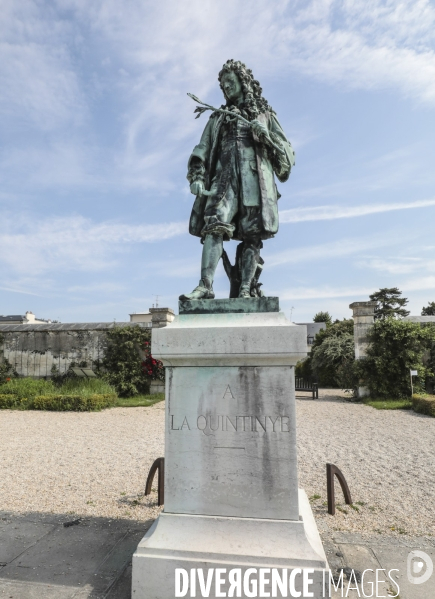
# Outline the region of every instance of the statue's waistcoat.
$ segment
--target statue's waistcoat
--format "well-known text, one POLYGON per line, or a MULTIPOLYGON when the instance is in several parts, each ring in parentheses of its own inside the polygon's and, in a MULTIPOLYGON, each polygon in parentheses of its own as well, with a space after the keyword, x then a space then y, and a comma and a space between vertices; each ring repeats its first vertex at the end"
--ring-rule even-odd
MULTIPOLYGON (((277 203, 278 195, 274 177, 274 170, 266 148, 243 122, 237 119, 237 123, 226 123, 224 115, 216 115, 209 119, 199 144, 195 147, 189 160, 189 164, 193 157, 198 158, 204 163, 206 171, 206 178, 205 185, 207 190, 212 190, 217 201, 223 197, 231 176, 233 160, 237 160, 241 187, 241 200, 245 206, 257 206, 261 208, 263 239, 273 237, 278 230, 278 210, 277 203)), ((189 232, 193 235, 200 237, 204 224, 204 213, 207 196, 197 196, 191 214, 189 232)), ((256 118, 270 130, 270 113, 262 113, 256 118)))
POLYGON ((250 127, 241 121, 237 120, 231 123, 224 123, 221 127, 216 172, 211 188, 220 199, 226 191, 227 185, 236 183, 231 178, 238 177, 236 184, 239 189, 239 201, 246 206, 261 207, 261 196, 258 175, 258 170, 253 136, 250 127))

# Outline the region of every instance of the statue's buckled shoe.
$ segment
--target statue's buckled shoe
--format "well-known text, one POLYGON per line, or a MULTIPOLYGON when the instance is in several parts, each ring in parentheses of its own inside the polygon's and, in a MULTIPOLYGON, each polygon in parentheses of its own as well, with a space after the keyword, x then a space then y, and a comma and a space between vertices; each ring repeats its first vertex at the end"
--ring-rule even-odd
POLYGON ((182 295, 178 298, 182 301, 190 300, 209 299, 214 299, 215 295, 213 290, 211 287, 210 289, 205 286, 202 280, 200 280, 199 284, 191 293, 182 295))
POLYGON ((239 297, 244 299, 248 298, 251 298, 250 290, 248 286, 242 286, 240 289, 238 298, 239 297))

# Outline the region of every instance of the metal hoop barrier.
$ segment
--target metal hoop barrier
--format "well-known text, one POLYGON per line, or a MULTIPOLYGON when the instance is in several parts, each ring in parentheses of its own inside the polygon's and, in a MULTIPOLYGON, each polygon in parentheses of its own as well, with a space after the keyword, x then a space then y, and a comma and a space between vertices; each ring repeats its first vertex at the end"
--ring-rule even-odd
POLYGON ((145 488, 144 495, 146 496, 150 494, 152 489, 152 485, 156 471, 158 470, 158 506, 164 505, 164 458, 162 457, 156 459, 152 465, 149 472, 146 483, 145 488))
POLYGON ((346 504, 350 505, 353 504, 350 491, 347 483, 344 476, 337 466, 327 463, 326 467, 327 469, 327 487, 328 509, 328 513, 331 515, 335 515, 335 496, 334 479, 334 475, 337 476, 343 492, 346 504))

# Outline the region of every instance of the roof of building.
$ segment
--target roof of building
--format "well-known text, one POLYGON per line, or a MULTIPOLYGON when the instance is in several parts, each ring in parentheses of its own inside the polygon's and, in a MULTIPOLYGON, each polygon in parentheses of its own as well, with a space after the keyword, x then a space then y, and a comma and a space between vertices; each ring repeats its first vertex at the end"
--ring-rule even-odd
POLYGON ((408 316, 403 318, 403 320, 414 322, 426 323, 435 322, 435 316, 426 316, 418 315, 416 316, 410 315, 408 316))
POLYGON ((21 321, 26 320, 27 320, 26 316, 20 315, 15 315, 1 316, 0 314, 0 323, 4 322, 7 323, 7 322, 21 320, 21 321))

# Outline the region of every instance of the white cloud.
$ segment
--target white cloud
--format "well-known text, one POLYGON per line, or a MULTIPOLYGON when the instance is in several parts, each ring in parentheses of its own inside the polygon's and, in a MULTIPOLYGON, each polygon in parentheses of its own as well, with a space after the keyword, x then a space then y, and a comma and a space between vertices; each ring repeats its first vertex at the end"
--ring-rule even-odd
POLYGON ((22 289, 14 286, 0 286, 0 289, 4 291, 21 294, 36 296, 40 296, 41 294, 36 293, 29 290, 22 289))
POLYGON ((368 294, 373 293, 373 288, 365 287, 335 287, 322 285, 317 287, 297 287, 284 290, 279 293, 280 300, 293 300, 308 299, 349 297, 350 298, 368 298, 368 294))
MULTIPOLYGON (((312 299, 322 299, 346 297, 353 298, 353 301, 368 301, 368 297, 374 290, 373 286, 369 287, 361 286, 347 287, 324 285, 320 285, 315 287, 295 287, 284 290, 279 293, 280 300, 287 301, 291 300, 312 299)), ((400 281, 400 286, 404 296, 411 291, 421 290, 425 290, 429 289, 435 291, 435 276, 430 276, 400 281)))
POLYGON ((309 245, 304 247, 294 248, 280 252, 266 255, 265 259, 267 268, 278 266, 284 264, 295 264, 303 262, 321 260, 340 257, 362 252, 379 247, 383 247, 391 245, 395 243, 400 243, 400 240, 387 237, 374 239, 361 237, 363 238, 343 238, 337 241, 318 245, 309 245))
POLYGON ((251 0, 248 11, 242 0, 193 0, 188 3, 165 0, 155 3, 132 0, 121 3, 109 0, 88 3, 82 0, 58 0, 60 10, 70 9, 76 25, 91 31, 92 41, 104 53, 102 61, 110 79, 104 86, 119 95, 124 139, 118 150, 116 166, 130 184, 149 187, 152 177, 162 185, 164 165, 180 160, 180 149, 188 139, 196 138, 201 128, 192 116, 193 105, 185 95, 187 91, 217 102, 222 98, 215 78, 223 62, 230 57, 243 59, 259 78, 289 75, 295 72, 346 89, 396 89, 419 100, 435 102, 435 54, 431 45, 435 12, 427 1, 391 0, 387 5, 381 0, 371 0, 369 10, 363 0, 343 2, 336 0, 277 0, 271 5, 268 0, 251 0))
POLYGON ((89 271, 106 269, 113 265, 115 254, 127 250, 132 243, 152 243, 188 233, 186 222, 174 222, 146 225, 131 225, 113 222, 95 223, 80 216, 53 218, 45 220, 16 222, 16 220, 4 221, 3 230, 0 234, 0 261, 13 268, 15 272, 23 272, 41 273, 52 270, 80 270, 89 271))
POLYGON ((47 6, 43 6, 29 0, 22 0, 18 3, 11 0, 2 3, 2 18, 0 22, 0 49, 2 58, 0 62, 0 114, 7 119, 12 116, 17 117, 27 125, 46 131, 50 131, 59 127, 76 125, 83 121, 87 112, 86 103, 72 54, 75 47, 71 47, 72 27, 70 22, 47 6))
POLYGON ((115 293, 125 292, 125 284, 118 284, 114 282, 104 281, 100 281, 102 282, 91 283, 84 285, 77 285, 71 286, 67 289, 68 293, 79 294, 93 294, 96 292, 99 294, 109 294, 111 295, 115 293))
POLYGON ((428 276, 424 277, 420 277, 403 281, 401 284, 405 292, 417 290, 421 290, 430 289, 435 293, 435 276, 428 276))
POLYGON ((408 274, 419 271, 424 271, 435 272, 435 260, 420 258, 422 257, 402 257, 398 257, 385 259, 386 258, 368 258, 362 261, 357 261, 357 266, 364 268, 369 268, 383 273, 396 274, 408 274))
POLYGON ((409 202, 382 204, 371 204, 356 206, 327 205, 312 207, 303 207, 280 211, 280 223, 293 223, 307 221, 334 220, 344 218, 350 218, 392 211, 421 208, 435 206, 435 199, 421 200, 409 202))
POLYGON ((22 160, 11 161, 17 171, 20 164, 28 164, 25 180, 47 183, 54 171, 50 168, 55 154, 58 167, 54 173, 66 173, 64 181, 69 185, 112 180, 123 185, 167 191, 176 187, 167 177, 167 164, 178 165, 185 161, 185 143, 198 137, 201 127, 192 117, 193 104, 185 95, 188 90, 218 103, 222 97, 215 78, 223 62, 230 57, 244 59, 260 80, 286 76, 295 73, 347 89, 393 89, 421 101, 435 102, 434 8, 428 0, 308 0, 277 0, 271 4, 268 0, 251 0, 248 11, 242 0, 192 0, 188 3, 165 0, 156 3, 128 0, 121 4, 113 0, 59 0, 52 4, 7 0, 2 5, 0 85, 0 97, 5 125, 11 116, 15 123, 50 133, 47 150, 39 142, 40 165, 29 142, 29 161, 23 150, 22 160), (107 151, 103 153, 94 111, 98 113, 102 96, 116 102, 116 122, 112 123, 117 138, 107 151))

